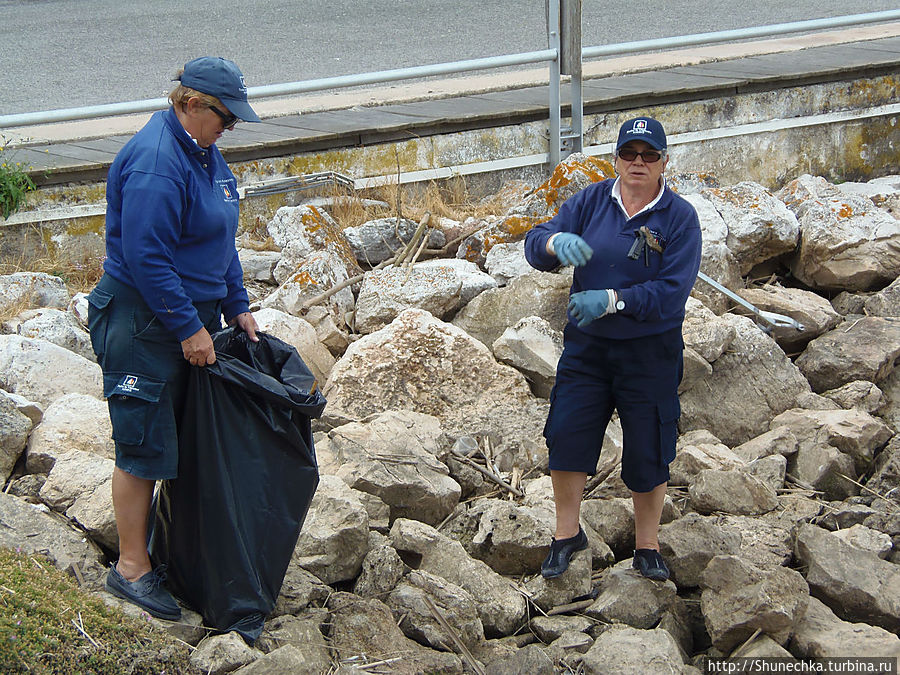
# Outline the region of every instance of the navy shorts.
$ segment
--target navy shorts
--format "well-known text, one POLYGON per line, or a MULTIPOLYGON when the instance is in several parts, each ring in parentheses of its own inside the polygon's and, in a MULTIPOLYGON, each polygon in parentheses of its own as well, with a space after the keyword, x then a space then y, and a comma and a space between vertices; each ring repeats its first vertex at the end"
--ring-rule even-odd
POLYGON ((680 327, 661 334, 623 340, 600 338, 585 334, 569 324, 565 329, 564 350, 557 367, 556 381, 551 393, 551 406, 544 432, 549 450, 549 468, 555 470, 595 473, 605 433, 613 411, 617 410, 623 430, 622 480, 633 492, 648 492, 669 479, 669 463, 674 460, 680 407, 677 392, 683 373, 683 343, 680 327))
MULTIPOLYGON (((119 282, 106 274, 89 295, 89 324, 92 346, 103 372, 104 395, 107 399, 116 450, 116 467, 139 478, 157 480, 177 477, 178 453, 178 426, 184 403, 190 363, 185 360, 180 342, 157 318, 135 288, 119 282)), ((221 301, 195 302, 201 320, 210 333, 221 329, 221 301)))

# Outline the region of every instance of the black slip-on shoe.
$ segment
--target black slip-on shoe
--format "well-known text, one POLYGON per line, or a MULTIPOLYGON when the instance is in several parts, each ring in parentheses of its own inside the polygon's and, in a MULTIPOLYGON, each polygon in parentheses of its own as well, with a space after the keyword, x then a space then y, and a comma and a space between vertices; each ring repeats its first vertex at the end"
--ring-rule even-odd
POLYGON ((541 573, 544 578, 554 578, 559 576, 567 570, 570 560, 575 553, 588 547, 588 541, 583 529, 579 527, 578 534, 570 538, 559 540, 553 539, 548 556, 542 564, 541 573))
POLYGON ((658 551, 651 549, 636 549, 634 553, 633 568, 639 571, 642 576, 653 580, 664 581, 669 578, 670 572, 664 560, 658 551))
POLYGON ((126 580, 118 571, 114 563, 106 578, 105 587, 110 593, 143 609, 153 616, 164 620, 175 621, 181 618, 181 610, 171 594, 161 585, 165 578, 165 566, 161 565, 133 582, 126 580))

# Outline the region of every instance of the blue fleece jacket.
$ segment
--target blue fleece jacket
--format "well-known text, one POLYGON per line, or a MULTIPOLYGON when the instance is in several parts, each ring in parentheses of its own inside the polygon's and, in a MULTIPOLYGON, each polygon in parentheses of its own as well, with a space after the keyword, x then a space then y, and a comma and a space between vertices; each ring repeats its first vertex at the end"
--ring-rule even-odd
POLYGON ((215 145, 200 148, 182 126, 172 108, 154 114, 149 121, 119 152, 109 170, 107 182, 106 249, 105 271, 120 282, 135 287, 160 320, 180 341, 194 334, 203 327, 192 302, 223 300, 223 311, 226 321, 249 309, 248 297, 243 285, 243 276, 235 245, 235 236, 238 224, 238 196, 235 178, 215 145))
MULTIPOLYGON (((558 258, 546 251, 547 240, 556 232, 578 233, 595 251, 587 265, 575 268, 571 293, 594 289, 613 289, 625 303, 625 309, 600 318, 577 330, 603 338, 624 339, 661 333, 681 325, 684 318, 684 308, 699 269, 701 250, 701 233, 697 213, 688 202, 667 188, 653 207, 629 219, 612 196, 613 178, 591 185, 568 199, 554 218, 533 228, 526 236, 525 253, 528 262, 538 270, 551 271, 559 266, 558 258), (648 258, 642 254, 634 261, 627 256, 635 240, 635 232, 645 224, 665 245, 663 254, 648 249, 648 258)), ((571 315, 568 320, 575 327, 571 315)))

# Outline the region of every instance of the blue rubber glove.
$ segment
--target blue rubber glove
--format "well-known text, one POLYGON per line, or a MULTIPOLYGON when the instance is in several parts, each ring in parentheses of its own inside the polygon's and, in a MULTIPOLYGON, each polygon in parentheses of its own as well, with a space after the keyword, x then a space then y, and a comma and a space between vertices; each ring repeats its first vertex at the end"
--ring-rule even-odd
POLYGON ((557 235, 553 240, 552 245, 556 255, 562 265, 572 265, 577 267, 586 265, 593 253, 591 247, 578 235, 572 233, 564 232, 557 235))
POLYGON ((607 290, 589 290, 571 294, 568 306, 568 311, 577 322, 577 326, 582 327, 587 325, 593 321, 604 316, 609 313, 609 295, 607 290))

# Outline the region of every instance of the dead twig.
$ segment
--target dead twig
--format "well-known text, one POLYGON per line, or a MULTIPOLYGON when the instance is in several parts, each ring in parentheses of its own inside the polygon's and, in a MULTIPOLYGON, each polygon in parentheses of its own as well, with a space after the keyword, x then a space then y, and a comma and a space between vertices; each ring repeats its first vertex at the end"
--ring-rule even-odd
POLYGON ((481 473, 490 480, 507 490, 518 497, 523 497, 524 493, 501 478, 489 470, 456 451, 451 450, 452 455, 457 459, 467 464, 481 473))
POLYGON ((98 649, 103 649, 102 645, 86 632, 83 626, 83 621, 80 611, 78 614, 78 622, 74 618, 70 621, 80 633, 87 639, 88 639, 93 646, 98 649))
POLYGON ((564 614, 577 611, 588 608, 594 603, 594 599, 589 599, 566 604, 552 608, 546 612, 547 617, 560 614, 564 614))
POLYGON ((894 504, 892 499, 881 494, 876 491, 871 489, 859 482, 839 472, 835 473, 839 476, 859 487, 863 490, 885 501, 896 511, 900 511, 900 506, 894 504))
POLYGON ((446 632, 460 651, 460 654, 472 670, 478 675, 485 675, 485 672, 478 661, 474 658, 469 650, 432 600, 429 596, 424 596, 425 603, 434 617, 446 632))

